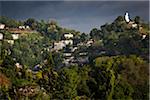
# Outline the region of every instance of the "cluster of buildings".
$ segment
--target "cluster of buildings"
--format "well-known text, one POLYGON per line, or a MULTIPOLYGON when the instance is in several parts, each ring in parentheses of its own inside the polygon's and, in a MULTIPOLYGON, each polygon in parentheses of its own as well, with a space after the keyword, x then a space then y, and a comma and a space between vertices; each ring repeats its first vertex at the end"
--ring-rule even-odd
POLYGON ((81 43, 75 44, 73 39, 74 37, 75 36, 71 33, 64 33, 63 35, 63 39, 61 41, 55 42, 54 42, 52 50, 56 52, 58 52, 62 50, 63 50, 63 61, 62 63, 66 66, 81 64, 81 65, 89 62, 88 59, 88 55, 87 51, 83 51, 76 54, 75 52, 77 51, 81 51, 79 49, 80 46, 84 46, 88 47, 92 45, 92 44, 95 42, 91 39, 85 43, 81 43), (74 57, 77 55, 78 55, 78 57, 74 57))
MULTIPOLYGON (((81 51, 79 50, 80 48, 78 47, 84 46, 88 47, 92 45, 94 42, 95 41, 91 39, 89 40, 85 43, 81 42, 77 44, 74 44, 74 35, 71 33, 65 33, 64 32, 63 37, 60 41, 55 41, 51 47, 45 47, 48 48, 48 51, 57 52, 62 52, 63 54, 63 61, 62 63, 69 66, 70 65, 72 65, 81 64, 81 65, 89 62, 88 59, 89 59, 88 57, 88 53, 85 49, 85 51, 81 51), (79 55, 78 56, 77 58, 75 54, 79 55), (77 54, 76 51, 79 51, 77 54)), ((18 26, 20 27, 13 29, 15 28, 9 28, 9 30, 12 34, 10 35, 12 35, 12 39, 5 39, 5 41, 6 41, 11 44, 14 44, 14 41, 18 39, 20 35, 20 33, 25 33, 25 32, 29 33, 34 31, 30 30, 30 29, 31 28, 28 26, 18 26)), ((129 12, 126 12, 124 17, 125 19, 126 24, 127 22, 128 28, 133 28, 140 29, 138 30, 142 33, 142 28, 143 30, 142 26, 140 26, 130 19, 130 17, 128 13, 129 12)), ((8 28, 6 28, 4 24, 0 24, 0 30, 8 30, 8 28)), ((0 33, 0 40, 4 40, 4 35, 3 33, 0 33)), ((146 36, 146 34, 142 34, 142 38, 144 39, 146 36)), ((55 25, 51 25, 53 26, 49 28, 54 28, 54 29, 56 28, 55 25)), ((43 53, 42 51, 41 53, 43 53)))
MULTIPOLYGON (((56 52, 63 51, 63 61, 62 63, 66 65, 73 65, 75 64, 88 62, 87 52, 80 52, 79 55, 80 57, 77 59, 75 59, 74 54, 75 51, 79 49, 79 47, 84 45, 89 46, 93 43, 93 40, 86 41, 88 42, 86 43, 79 43, 76 45, 74 45, 74 39, 73 41, 74 35, 71 33, 65 33, 64 32, 63 37, 60 41, 55 41, 51 47, 49 48, 50 47, 46 47, 50 49, 47 50, 54 52, 52 51, 56 52), (67 48, 70 50, 65 49, 67 48)), ((6 24, 0 24, 0 30, 5 30, 9 31, 11 36, 12 36, 12 38, 8 39, 5 38, 5 34, 1 33, 2 31, 0 33, 0 40, 6 41, 10 44, 13 45, 15 41, 15 40, 19 39, 20 35, 21 34, 25 32, 30 33, 29 31, 31 31, 29 26, 20 26, 17 28, 8 28, 4 25, 6 24)), ((21 65, 16 65, 17 67, 21 65)))
POLYGON ((9 28, 4 25, 6 24, 1 24, 0 22, 0 30, 6 30, 10 32, 12 37, 12 39, 5 39, 5 35, 1 32, 0 33, 0 40, 3 40, 8 42, 8 43, 13 45, 15 40, 19 39, 20 34, 25 33, 32 33, 36 31, 31 30, 29 26, 20 26, 17 28, 9 28))
POLYGON ((72 47, 73 43, 73 34, 69 33, 65 33, 64 35, 64 39, 60 41, 56 42, 54 42, 53 46, 54 44, 53 49, 53 50, 57 52, 60 50, 61 50, 68 45, 71 45, 72 47))
POLYGON ((133 21, 131 21, 130 17, 128 12, 126 12, 124 18, 125 16, 125 20, 127 24, 128 22, 128 28, 137 28, 139 26, 133 21))
MULTIPOLYGON (((14 44, 14 40, 17 40, 19 38, 19 34, 13 33, 12 35, 11 33, 12 39, 4 39, 4 34, 0 32, 0 40, 2 40, 6 41, 10 44, 14 44)), ((0 24, 0 30, 5 30, 6 28, 5 29, 5 24, 0 24)))
POLYGON ((18 94, 20 96, 25 96, 29 97, 30 96, 31 97, 36 95, 36 93, 37 95, 40 90, 41 89, 37 86, 32 85, 30 86, 26 85, 28 86, 21 87, 19 88, 15 91, 17 95, 18 94))

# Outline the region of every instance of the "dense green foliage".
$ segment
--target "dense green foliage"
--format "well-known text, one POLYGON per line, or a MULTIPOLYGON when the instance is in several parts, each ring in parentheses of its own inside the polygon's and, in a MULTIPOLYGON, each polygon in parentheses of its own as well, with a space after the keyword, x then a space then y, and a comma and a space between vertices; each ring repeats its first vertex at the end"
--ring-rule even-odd
MULTIPOLYGON (((33 100, 36 99, 40 100, 59 99, 94 99, 111 100, 115 99, 120 100, 129 100, 133 99, 138 100, 149 100, 149 65, 148 60, 149 52, 149 28, 147 23, 141 21, 139 17, 135 17, 135 23, 137 23, 139 27, 142 26, 146 37, 143 39, 139 29, 127 28, 127 24, 124 20, 122 16, 119 16, 114 22, 110 24, 106 24, 100 27, 100 29, 94 27, 89 34, 83 33, 73 30, 66 29, 61 27, 54 21, 52 21, 49 23, 42 20, 38 21, 32 18, 28 19, 25 21, 18 21, 4 17, 0 17, 0 23, 6 24, 7 27, 11 27, 15 28, 21 25, 27 25, 36 32, 21 34, 18 40, 15 40, 13 45, 10 44, 5 40, 12 39, 11 32, 5 30, 0 30, 0 33, 4 33, 4 40, 0 41, 0 99, 8 99, 12 100, 29 99, 33 100), (77 59, 79 57, 78 52, 86 51, 89 58, 89 64, 66 66, 62 64, 63 58, 63 49, 57 52, 51 50, 54 42, 59 41, 63 38, 62 36, 64 32, 69 32, 73 33, 74 37, 74 45, 80 43, 85 43, 89 40, 93 38, 94 42, 91 46, 87 47, 85 45, 79 46, 74 55, 77 59), (20 67, 17 67, 16 63, 20 63, 20 67), (38 66, 40 70, 35 69, 36 66, 38 66)), ((64 50, 69 51, 66 46, 64 50)))

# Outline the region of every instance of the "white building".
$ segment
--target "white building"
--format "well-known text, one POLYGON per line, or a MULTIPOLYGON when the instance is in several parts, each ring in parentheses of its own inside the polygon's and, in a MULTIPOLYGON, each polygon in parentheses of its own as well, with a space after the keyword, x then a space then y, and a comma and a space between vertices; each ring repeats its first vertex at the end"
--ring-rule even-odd
POLYGON ((71 56, 73 54, 69 53, 63 53, 64 56, 67 57, 71 56))
POLYGON ((25 29, 25 26, 19 26, 19 29, 25 29))
POLYGON ((64 42, 65 41, 58 41, 60 42, 55 42, 54 45, 54 50, 59 50, 64 49, 62 48, 66 46, 64 42))
POLYGON ((87 52, 83 52, 79 53, 80 56, 84 56, 87 55, 87 52))
POLYGON ((133 21, 130 20, 130 17, 128 12, 126 12, 124 18, 125 16, 125 20, 128 24, 130 26, 133 28, 137 28, 138 25, 133 21))
POLYGON ((64 40, 65 45, 70 45, 68 44, 73 45, 73 40, 69 39, 71 40, 64 40))
POLYGON ((15 40, 19 38, 19 34, 12 34, 13 40, 15 40))
POLYGON ((0 40, 4 39, 3 38, 3 34, 1 32, 0 34, 0 40))
POLYGON ((30 29, 30 27, 28 26, 26 26, 26 29, 30 29))
POLYGON ((54 45, 54 50, 60 50, 64 48, 65 47, 67 46, 65 45, 70 45, 68 44, 73 45, 73 40, 61 40, 63 41, 55 42, 54 45))
POLYGON ((75 47, 71 50, 73 52, 79 48, 75 47))
POLYGON ((137 24, 135 22, 133 25, 132 23, 132 28, 137 28, 137 24))
POLYGON ((125 16, 125 20, 127 23, 130 22, 130 18, 128 12, 126 12, 124 18, 125 16))
POLYGON ((133 21, 131 21, 128 23, 129 27, 136 28, 139 26, 133 21))
POLYGON ((28 26, 20 26, 17 28, 22 29, 30 29, 30 27, 28 26))
POLYGON ((4 29, 5 28, 5 24, 0 24, 0 29, 4 29))
POLYGON ((12 45, 14 44, 14 40, 7 40, 8 43, 12 45))
POLYGON ((142 39, 145 39, 146 37, 146 35, 142 35, 142 39))
POLYGON ((95 42, 91 39, 88 41, 87 41, 86 45, 89 46, 90 46, 95 42))
POLYGON ((64 37, 68 39, 73 38, 73 34, 69 33, 65 33, 64 36, 64 37))

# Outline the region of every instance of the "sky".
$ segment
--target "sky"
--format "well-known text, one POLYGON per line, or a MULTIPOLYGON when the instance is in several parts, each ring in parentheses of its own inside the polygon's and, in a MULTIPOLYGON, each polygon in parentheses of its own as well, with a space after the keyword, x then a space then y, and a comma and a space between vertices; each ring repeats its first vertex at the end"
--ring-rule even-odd
POLYGON ((139 16, 145 21, 149 21, 149 1, 29 1, 6 1, 2 0, 4 1, 0 1, 0 16, 6 16, 14 19, 21 20, 25 20, 29 18, 34 18, 38 20, 39 20, 43 19, 47 21, 52 19, 57 21, 59 25, 63 27, 77 30, 77 31, 89 33, 92 28, 100 28, 100 26, 106 23, 110 23, 114 21, 117 17, 118 16, 124 16, 125 12, 128 11, 130 15, 130 16, 132 20, 135 16, 139 16))

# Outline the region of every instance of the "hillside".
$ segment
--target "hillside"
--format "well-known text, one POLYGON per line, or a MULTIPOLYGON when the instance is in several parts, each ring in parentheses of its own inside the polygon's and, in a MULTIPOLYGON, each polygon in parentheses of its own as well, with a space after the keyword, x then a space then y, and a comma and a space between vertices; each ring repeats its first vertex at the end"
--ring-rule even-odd
POLYGON ((98 28, 91 28, 91 31, 88 33, 82 33, 78 31, 64 28, 55 21, 43 21, 45 20, 38 21, 32 18, 30 18, 24 21, 19 21, 2 16, 0 18, 0 99, 30 99, 28 100, 39 99, 45 100, 54 99, 105 99, 109 100, 116 99, 141 99, 148 100, 149 98, 149 52, 149 22, 145 22, 138 16, 134 16, 136 17, 128 22, 124 16, 119 16, 111 23, 107 23, 103 25, 98 28))

